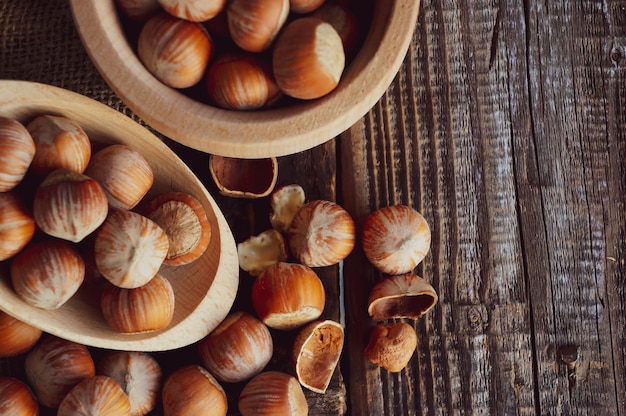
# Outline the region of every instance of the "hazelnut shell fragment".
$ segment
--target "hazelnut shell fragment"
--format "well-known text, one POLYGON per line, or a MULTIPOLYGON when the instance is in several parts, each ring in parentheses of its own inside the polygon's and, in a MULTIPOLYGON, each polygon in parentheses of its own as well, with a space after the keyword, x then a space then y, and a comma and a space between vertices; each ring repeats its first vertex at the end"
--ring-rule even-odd
POLYGON ((286 261, 288 256, 286 244, 281 233, 274 229, 270 229, 249 238, 243 242, 238 244, 237 248, 240 267, 249 273, 253 276, 258 276, 270 266, 277 263, 286 261))
POLYGON ((302 187, 297 184, 288 184, 275 189, 272 193, 270 199, 270 220, 272 227, 283 233, 287 233, 291 225, 293 218, 305 202, 305 193, 302 187))

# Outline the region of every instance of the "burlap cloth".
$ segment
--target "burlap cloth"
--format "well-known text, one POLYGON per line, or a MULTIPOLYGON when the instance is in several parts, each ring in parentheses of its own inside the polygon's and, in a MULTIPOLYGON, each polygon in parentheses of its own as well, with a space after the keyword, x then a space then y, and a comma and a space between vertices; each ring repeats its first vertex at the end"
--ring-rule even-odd
POLYGON ((91 61, 84 48, 74 25, 68 0, 0 0, 0 79, 14 79, 40 82, 60 87, 77 92, 104 103, 138 120, 107 85, 91 61))

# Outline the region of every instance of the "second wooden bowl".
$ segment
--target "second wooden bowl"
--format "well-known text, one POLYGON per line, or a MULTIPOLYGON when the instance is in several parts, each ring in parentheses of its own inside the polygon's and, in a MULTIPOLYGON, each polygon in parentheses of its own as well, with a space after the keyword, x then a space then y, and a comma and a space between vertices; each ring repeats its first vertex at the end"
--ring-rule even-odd
POLYGON ((208 153, 240 158, 262 158, 296 153, 326 142, 344 131, 370 110, 392 82, 407 52, 414 30, 420 5, 420 0, 386 0, 374 2, 371 23, 362 47, 346 69, 338 87, 326 97, 281 108, 256 111, 228 111, 199 102, 163 84, 147 71, 136 55, 133 47, 126 36, 113 0, 86 1, 82 0, 70 0, 75 24, 86 49, 99 71, 110 86, 133 111, 159 132, 184 145, 208 153))
MULTIPOLYGON (((185 266, 170 267, 162 266, 162 273, 172 284, 176 299, 173 321, 167 328, 150 332, 131 334, 116 333, 106 323, 100 311, 98 294, 86 286, 57 310, 46 310, 31 306, 18 297, 13 288, 6 267, 0 268, 0 309, 11 315, 48 333, 86 345, 110 349, 148 351, 170 350, 191 344, 205 336, 221 322, 230 310, 236 295, 239 279, 239 269, 235 242, 228 225, 214 200, 191 170, 159 139, 131 119, 99 102, 60 88, 22 81, 0 81, 0 116, 16 119, 25 123, 42 114, 62 115, 78 122, 93 142, 102 145, 117 143, 128 145, 140 152, 152 167, 154 174, 154 184, 146 199, 170 191, 181 191, 195 196, 205 208, 212 231, 209 247, 201 258, 185 266)), ((0 266, 7 266, 9 260, 0 266)))

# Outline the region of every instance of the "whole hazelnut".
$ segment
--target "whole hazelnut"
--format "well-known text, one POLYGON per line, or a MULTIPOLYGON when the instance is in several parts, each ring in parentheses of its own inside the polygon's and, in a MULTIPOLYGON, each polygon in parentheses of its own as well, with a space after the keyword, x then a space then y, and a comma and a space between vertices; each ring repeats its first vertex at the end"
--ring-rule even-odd
POLYGON ((422 215, 414 209, 405 205, 396 205, 381 208, 368 215, 363 224, 363 229, 361 241, 364 252, 371 264, 384 273, 395 275, 411 272, 423 259, 429 251, 431 239, 431 233, 428 224, 422 215))
POLYGON ((24 125, 16 120, 0 117, 0 192, 6 192, 16 187, 23 179, 34 157, 36 148, 35 143, 30 134, 24 125))
POLYGON ((31 240, 35 232, 35 222, 31 212, 29 211, 24 203, 14 191, 0 192, 0 261, 8 260, 21 251, 31 240))
POLYGON ((244 387, 240 394, 238 401, 238 406, 239 410, 243 416, 268 416, 272 415, 295 416, 306 416, 308 413, 308 404, 301 386, 296 378, 286 373, 275 371, 267 371, 259 374, 251 379, 244 387))
POLYGON ((213 53, 213 43, 211 37, 201 24, 178 18, 164 12, 155 15, 146 22, 140 32, 138 40, 138 55, 141 61, 152 74, 163 83, 174 88, 186 88, 197 84, 202 78, 213 53))
POLYGON ((320 19, 311 17, 301 17, 287 24, 277 38, 272 53, 274 76, 279 87, 283 93, 291 97, 305 100, 319 98, 333 91, 339 83, 345 66, 345 55, 341 38, 332 25, 320 19))
POLYGON ((158 0, 116 0, 116 3, 124 16, 136 21, 144 21, 161 10, 161 7, 158 0))
POLYGON ((301 263, 310 267, 316 267, 334 265, 347 257, 353 249, 355 244, 355 223, 347 211, 337 204, 329 201, 321 200, 316 200, 303 205, 293 217, 288 233, 288 242, 292 253, 301 263))
POLYGON ((107 217, 109 207, 106 195, 100 184, 93 179, 83 174, 58 168, 46 177, 36 190, 33 202, 33 216, 38 227, 48 235, 76 243, 81 241, 99 227, 107 217))
POLYGON ((78 290, 84 280, 85 274, 85 264, 79 253, 69 242, 55 239, 45 239, 29 246, 16 255, 10 266, 10 274, 13 287, 18 296, 31 306, 49 310, 57 309, 67 302, 78 290))
POLYGON ((39 406, 37 401, 29 387, 23 382, 13 377, 0 376, 0 415, 7 416, 39 416, 39 406))
POLYGON ((200 358, 205 367, 220 381, 233 383, 245 380, 261 372, 270 360, 273 353, 273 341, 268 328, 259 320, 249 313, 239 311, 231 314, 216 328, 202 340, 198 344, 198 350, 200 358))
POLYGON ((36 145, 36 152, 29 168, 38 176, 43 177, 56 169, 64 169, 79 173, 83 173, 91 157, 91 143, 87 134, 77 122, 67 117, 43 114, 37 117, 28 123, 26 127, 34 141, 36 145))
POLYGON ((216 16, 224 7, 226 3, 226 0, 158 0, 163 9, 170 14, 179 18, 195 22, 204 22, 216 16))
POLYGON ((53 409, 57 408, 63 399, 73 387, 83 380, 93 377, 95 373, 95 365, 87 346, 52 336, 47 336, 28 353, 25 360, 25 370, 27 379, 40 403, 45 406, 53 409))
POLYGON ((33 347, 40 338, 42 334, 42 330, 32 326, 0 310, 0 358, 5 358, 14 357, 27 352, 33 347))
POLYGON ((228 403, 225 391, 215 378, 205 369, 198 365, 189 365, 176 370, 167 377, 163 386, 162 393, 162 399, 164 414, 168 416, 185 416, 189 415, 206 416, 223 416, 227 414, 228 403))
POLYGON ((310 268, 304 265, 293 263, 280 262, 270 266, 259 276, 253 281, 251 294, 253 307, 260 320, 271 328, 283 330, 292 330, 318 318, 323 311, 325 304, 325 293, 323 284, 317 274, 310 268))
POLYGON ((97 375, 90 378, 83 380, 71 389, 63 399, 59 405, 56 416, 98 415, 115 416, 128 416, 130 413, 130 402, 128 397, 117 382, 107 376, 97 375))
POLYGON ((251 52, 260 52, 266 50, 272 43, 287 19, 289 12, 289 0, 231 0, 227 7, 227 15, 229 30, 232 39, 241 49, 251 52))

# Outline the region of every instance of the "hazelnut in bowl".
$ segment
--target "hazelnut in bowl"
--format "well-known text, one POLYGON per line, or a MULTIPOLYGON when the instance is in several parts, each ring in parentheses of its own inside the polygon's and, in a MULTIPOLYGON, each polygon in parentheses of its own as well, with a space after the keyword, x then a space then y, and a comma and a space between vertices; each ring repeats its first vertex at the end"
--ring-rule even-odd
POLYGON ((16 137, 36 148, 23 163, 28 167, 19 182, 0 194, 0 204, 5 204, 0 215, 1 244, 10 241, 15 248, 0 260, 0 310, 45 332, 85 345, 116 350, 153 351, 171 350, 191 344, 204 337, 222 322, 232 307, 238 287, 238 262, 234 238, 219 207, 198 178, 170 148, 141 125, 106 105, 76 93, 52 86, 24 81, 0 80, 0 125, 22 125, 22 129, 0 129, 0 145, 16 137), (66 159, 75 161, 80 154, 84 163, 61 167, 66 159), (36 155, 46 150, 45 166, 36 155))
POLYGON ((404 59, 412 38, 420 5, 419 0, 390 0, 386 1, 330 0, 311 2, 315 6, 302 7, 292 0, 239 0, 208 2, 220 4, 218 11, 201 17, 185 15, 173 16, 170 4, 177 4, 179 12, 192 2, 181 0, 102 0, 96 1, 70 0, 74 21, 88 54, 107 83, 135 113, 159 132, 184 145, 208 153, 222 156, 251 159, 281 156, 309 149, 336 137, 369 111, 390 85, 404 59), (193 69, 176 72, 170 65, 184 57, 193 69), (149 13, 128 15, 128 6, 143 3, 149 13), (168 48, 184 43, 191 45, 174 52, 168 48), (356 28, 354 37, 343 31, 343 26, 356 28), (244 77, 253 81, 242 88, 238 82, 244 77), (273 7, 277 10, 270 18, 266 16, 273 7), (168 46, 164 40, 165 32, 170 36, 168 46))

